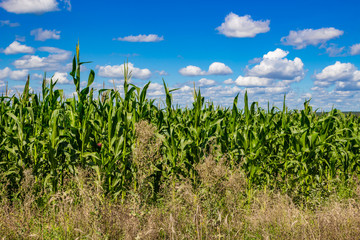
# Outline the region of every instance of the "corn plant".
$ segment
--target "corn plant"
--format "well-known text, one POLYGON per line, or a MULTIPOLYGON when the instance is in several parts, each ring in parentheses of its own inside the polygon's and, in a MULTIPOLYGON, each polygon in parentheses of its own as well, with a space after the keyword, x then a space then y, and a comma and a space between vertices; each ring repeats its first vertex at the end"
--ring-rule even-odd
POLYGON ((40 190, 56 191, 62 186, 65 179, 77 173, 78 168, 93 169, 107 194, 115 199, 124 199, 129 192, 138 191, 139 184, 137 172, 142 171, 133 159, 133 153, 138 144, 135 126, 138 121, 146 121, 156 128, 156 137, 161 140, 160 157, 151 168, 155 169, 148 178, 154 192, 158 191, 160 185, 174 184, 184 178, 190 179, 195 188, 199 182, 196 166, 208 155, 212 154, 216 159, 225 158, 229 168, 241 168, 245 174, 250 191, 256 188, 269 188, 301 196, 307 198, 317 190, 326 195, 338 186, 350 184, 353 179, 359 175, 360 151, 360 122, 357 116, 345 114, 336 109, 320 114, 313 110, 309 101, 305 102, 302 110, 291 110, 286 107, 285 96, 282 109, 276 107, 260 108, 257 102, 250 103, 246 92, 243 99, 244 109, 238 109, 239 94, 235 96, 231 107, 223 108, 208 102, 194 86, 194 101, 191 108, 174 107, 172 95, 178 89, 170 89, 163 79, 165 102, 163 107, 156 104, 154 99, 147 98, 147 92, 150 82, 141 88, 130 83, 131 73, 124 63, 124 92, 113 89, 101 89, 97 92, 91 87, 95 79, 95 72, 90 70, 85 88, 80 88, 81 66, 87 62, 80 62, 80 48, 77 44, 71 74, 77 95, 66 99, 62 90, 56 88, 57 79, 44 77, 41 93, 30 92, 30 76, 28 77, 22 94, 10 96, 0 96, 0 181, 7 182, 9 194, 19 187, 26 169, 31 169, 40 190))

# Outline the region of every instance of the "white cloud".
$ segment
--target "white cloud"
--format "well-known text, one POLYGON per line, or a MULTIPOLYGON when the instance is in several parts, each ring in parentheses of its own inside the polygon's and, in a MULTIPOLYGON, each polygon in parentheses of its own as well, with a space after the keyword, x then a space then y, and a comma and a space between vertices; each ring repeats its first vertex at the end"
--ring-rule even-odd
MULTIPOLYGON (((98 75, 103 77, 118 78, 123 78, 124 76, 124 64, 120 64, 122 65, 116 65, 110 66, 112 65, 100 66, 99 68, 98 75)), ((133 78, 141 79, 145 80, 150 78, 151 76, 151 72, 150 70, 145 68, 145 69, 136 68, 133 64, 129 62, 128 64, 128 68, 129 72, 131 72, 133 78)))
POLYGON ((34 69, 38 69, 46 66, 46 62, 45 64, 46 59, 45 57, 41 57, 34 55, 26 55, 19 59, 14 61, 13 63, 16 68, 34 69))
POLYGON ((169 74, 164 70, 160 70, 162 71, 156 71, 156 73, 157 73, 161 76, 166 76, 169 74))
POLYGON ((4 79, 9 78, 13 80, 26 80, 26 78, 28 74, 28 70, 16 70, 14 71, 12 70, 8 67, 5 68, 1 70, 0 68, 0 79, 4 79))
POLYGON ((336 63, 332 65, 326 67, 319 73, 314 75, 315 83, 314 81, 315 86, 322 88, 328 87, 332 85, 336 84, 336 90, 343 90, 341 91, 348 90, 348 91, 355 90, 360 90, 360 72, 353 64, 349 63, 342 63, 336 60, 336 63))
POLYGON ((53 47, 41 47, 37 49, 40 51, 52 53, 47 57, 47 61, 50 62, 55 62, 64 61, 70 59, 72 54, 71 51, 69 51, 53 47))
MULTIPOLYGON (((274 51, 269 51, 267 54, 263 55, 263 56, 262 60, 267 59, 279 59, 283 58, 287 56, 289 52, 287 51, 285 51, 279 48, 278 48, 274 51)), ((261 63, 261 61, 258 62, 261 63)))
POLYGON ((162 90, 163 88, 163 84, 155 83, 150 83, 149 88, 148 86, 148 90, 153 90, 157 91, 158 90, 162 90))
POLYGON ((319 73, 315 75, 315 79, 319 81, 329 81, 331 82, 341 80, 347 80, 351 78, 356 70, 356 68, 353 64, 349 63, 342 63, 338 61, 336 61, 336 63, 332 65, 326 67, 319 73))
POLYGON ((209 66, 208 75, 224 75, 231 74, 233 73, 231 69, 223 63, 219 62, 214 62, 209 66))
POLYGON ((1 7, 7 11, 13 13, 19 14, 30 13, 41 14, 46 12, 59 11, 58 4, 59 3, 55 0, 5 0, 0 3, 0 7, 1 7))
POLYGON ((188 66, 184 68, 181 68, 179 71, 180 74, 186 76, 197 76, 206 75, 206 71, 202 71, 199 67, 191 65, 188 66))
POLYGON ((260 33, 265 33, 269 31, 270 30, 269 23, 270 25, 270 20, 262 21, 256 21, 252 20, 251 15, 239 16, 233 13, 231 13, 226 16, 225 20, 226 21, 220 25, 222 26, 217 27, 216 30, 217 30, 222 34, 228 37, 234 37, 238 38, 253 37, 260 33))
POLYGON ((61 32, 54 29, 55 30, 43 30, 42 28, 38 28, 31 31, 30 34, 31 36, 35 36, 35 40, 38 41, 45 41, 49 39, 56 39, 56 40, 60 39, 60 34, 61 32))
POLYGON ((360 42, 359 44, 355 44, 350 47, 350 54, 353 55, 360 55, 360 42))
POLYGON ((26 79, 28 75, 28 70, 24 69, 25 70, 19 70, 11 71, 9 75, 10 79, 15 80, 26 80, 26 79))
POLYGON ((305 99, 311 99, 312 98, 312 94, 310 93, 306 93, 302 95, 302 98, 305 99))
POLYGON ((11 72, 11 69, 8 67, 7 67, 3 69, 0 69, 0 79, 4 79, 8 77, 10 72, 11 72))
POLYGON ((341 36, 344 32, 341 30, 336 29, 332 27, 328 28, 312 29, 307 29, 296 31, 290 31, 289 35, 281 38, 281 42, 285 45, 288 45, 293 46, 297 49, 302 49, 309 45, 313 45, 315 46, 319 44, 323 44, 328 41, 334 38, 341 36))
POLYGON ((216 96, 217 94, 220 98, 224 96, 234 96, 238 93, 243 91, 242 89, 236 86, 231 87, 229 86, 217 86, 210 88, 207 94, 204 95, 212 96, 210 95, 216 96))
POLYGON ((164 40, 163 36, 159 36, 156 34, 151 34, 147 35, 143 34, 140 34, 136 36, 130 35, 130 36, 114 38, 113 40, 121 41, 132 42, 157 42, 162 41, 164 40))
POLYGON ((303 69, 304 65, 300 58, 297 57, 293 60, 289 60, 285 57, 290 53, 279 48, 274 51, 271 51, 264 55, 262 61, 257 65, 247 71, 247 76, 275 79, 281 80, 300 81, 304 77, 305 73, 303 69))
POLYGON ((359 86, 355 86, 354 81, 352 84, 354 88, 352 89, 341 88, 338 86, 334 89, 328 91, 327 89, 320 87, 313 87, 312 90, 316 92, 312 95, 313 97, 311 101, 311 105, 313 105, 322 110, 328 111, 333 108, 337 108, 343 111, 358 111, 358 105, 353 103, 358 102, 360 95, 359 86))
POLYGON ((31 77, 37 79, 42 80, 44 76, 43 74, 33 73, 32 75, 31 73, 31 77))
POLYGON ((5 54, 7 55, 11 54, 26 53, 32 53, 34 52, 34 48, 24 45, 23 45, 17 41, 15 41, 9 45, 4 51, 5 54))
POLYGON ((18 23, 13 23, 9 20, 0 20, 0 24, 1 28, 2 26, 17 27, 21 25, 18 23))
POLYGON ((150 96, 159 96, 164 95, 164 91, 163 84, 155 83, 150 83, 147 94, 150 96))
POLYGON ((343 52, 345 48, 346 47, 337 47, 337 45, 335 44, 331 44, 329 45, 331 46, 326 48, 326 53, 331 57, 341 56, 341 55, 343 52))
POLYGON ((181 92, 192 92, 193 90, 193 88, 189 86, 186 85, 182 87, 178 90, 181 92))
POLYGON ((260 86, 269 86, 273 81, 272 79, 260 77, 251 76, 247 76, 243 77, 244 76, 240 76, 236 79, 235 83, 239 86, 251 87, 260 86))
POLYGON ((208 71, 206 71, 200 70, 202 69, 196 66, 190 65, 186 66, 188 67, 182 68, 178 72, 184 76, 195 76, 214 75, 226 75, 231 74, 233 73, 231 69, 223 63, 219 62, 213 62, 209 67, 208 71))
POLYGON ((201 78, 198 82, 199 86, 202 87, 212 86, 216 84, 217 83, 213 80, 205 78, 201 78))
MULTIPOLYGON (((71 81, 67 78, 68 76, 69 75, 65 72, 55 72, 53 76, 51 77, 54 83, 56 80, 58 84, 71 84, 71 81)), ((48 80, 50 80, 49 78, 48 80)))
POLYGON ((230 78, 226 80, 225 79, 224 84, 232 84, 235 82, 230 78))
POLYGON ((42 47, 37 50, 42 51, 43 51, 51 53, 46 57, 40 57, 36 55, 26 55, 14 61, 13 64, 16 68, 30 69, 47 70, 45 71, 55 70, 59 71, 59 70, 67 68, 65 67, 67 66, 62 66, 62 62, 63 62, 71 58, 71 53, 72 52, 61 49, 50 47, 42 47))
POLYGON ((239 76, 235 81, 236 85, 243 87, 247 87, 248 93, 259 94, 265 94, 269 99, 273 98, 273 94, 277 95, 291 92, 290 84, 297 82, 304 78, 305 75, 304 66, 300 58, 295 58, 294 60, 290 60, 285 57, 290 53, 279 48, 274 51, 270 51, 262 57, 260 62, 252 68, 247 67, 245 76, 239 76))

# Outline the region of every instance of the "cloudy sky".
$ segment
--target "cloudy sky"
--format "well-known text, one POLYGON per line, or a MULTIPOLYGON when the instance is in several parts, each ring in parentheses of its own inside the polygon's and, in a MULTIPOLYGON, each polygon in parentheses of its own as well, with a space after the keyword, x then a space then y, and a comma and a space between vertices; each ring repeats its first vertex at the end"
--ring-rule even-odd
POLYGON ((326 111, 334 107, 344 110, 360 111, 360 20, 359 16, 360 2, 352 0, 334 1, 315 0, 273 1, 216 1, 212 0, 204 1, 188 0, 178 1, 146 0, 118 1, 109 0, 99 1, 41 0, 0 0, 0 94, 4 93, 6 84, 14 94, 23 87, 27 74, 31 75, 31 88, 39 93, 44 72, 58 82, 57 87, 65 90, 68 97, 75 91, 69 74, 76 43, 80 41, 81 61, 93 61, 83 69, 82 78, 86 80, 89 69, 94 69, 96 74, 95 89, 121 87, 123 80, 123 64, 127 61, 132 73, 132 82, 141 87, 150 80, 149 97, 161 99, 163 95, 162 78, 172 88, 180 88, 174 94, 175 102, 184 106, 191 104, 194 84, 207 99, 223 106, 229 106, 238 92, 242 97, 247 89, 251 101, 257 101, 264 107, 268 102, 272 105, 280 106, 285 93, 288 107, 301 108, 305 99, 310 99, 313 106, 326 111))

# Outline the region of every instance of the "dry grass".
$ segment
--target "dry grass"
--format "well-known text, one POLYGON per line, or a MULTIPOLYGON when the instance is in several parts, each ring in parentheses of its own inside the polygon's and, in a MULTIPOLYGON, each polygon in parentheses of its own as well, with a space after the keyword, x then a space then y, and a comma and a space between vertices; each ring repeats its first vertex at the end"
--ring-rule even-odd
MULTIPOLYGON (((160 149, 161 143, 160 139, 155 136, 156 131, 156 127, 152 125, 146 121, 143 120, 135 124, 136 138, 137 143, 135 148, 133 152, 133 161, 137 166, 140 171, 151 171, 150 167, 153 166, 160 157, 160 149)), ((147 175, 148 173, 144 172, 143 174, 147 175)))
POLYGON ((156 138, 156 127, 152 125, 146 121, 143 120, 135 124, 136 138, 136 146, 133 152, 133 162, 137 167, 137 180, 141 183, 150 175, 154 172, 154 168, 161 157, 160 154, 161 140, 158 138, 156 138))
POLYGON ((195 190, 186 179, 174 187, 175 199, 169 194, 163 198, 159 204, 149 204, 140 208, 131 196, 123 203, 115 203, 105 198, 96 184, 88 185, 91 175, 83 171, 75 178, 68 181, 69 186, 56 194, 48 194, 46 204, 42 207, 37 207, 36 200, 39 196, 34 196, 31 192, 34 182, 32 177, 28 172, 19 194, 21 200, 10 203, 4 195, 1 196, 0 219, 0 235, 2 239, 114 239, 292 239, 356 239, 360 233, 360 202, 354 199, 340 200, 333 199, 315 209, 310 210, 305 207, 300 207, 293 204, 290 198, 284 195, 259 191, 253 195, 250 202, 246 193, 241 174, 222 170, 222 166, 215 163, 208 159, 199 168, 203 170, 200 176, 205 177, 210 177, 206 171, 220 174, 210 178, 208 183, 195 190))

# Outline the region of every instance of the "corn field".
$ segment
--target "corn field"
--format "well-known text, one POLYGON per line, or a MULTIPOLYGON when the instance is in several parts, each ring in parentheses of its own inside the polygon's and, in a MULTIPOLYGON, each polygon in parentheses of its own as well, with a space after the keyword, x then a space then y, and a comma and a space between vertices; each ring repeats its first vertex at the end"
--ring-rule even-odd
POLYGON ((66 99, 62 90, 55 89, 56 79, 49 81, 44 77, 41 94, 29 92, 29 76, 22 94, 0 97, 0 181, 6 185, 9 196, 19 188, 26 170, 30 170, 40 188, 34 191, 58 191, 66 179, 77 174, 78 169, 93 169, 106 195, 116 199, 124 199, 128 193, 142 190, 140 186, 145 182, 156 200, 156 194, 164 183, 173 184, 185 178, 190 180, 194 188, 200 184, 196 167, 207 155, 212 154, 218 161, 224 158, 229 169, 239 167, 245 174, 249 193, 257 188, 272 189, 307 197, 316 192, 329 193, 339 186, 347 186, 357 179, 360 168, 360 119, 353 115, 347 115, 334 108, 329 113, 317 114, 306 100, 303 110, 289 110, 284 103, 283 108, 270 107, 263 109, 255 102, 249 103, 246 93, 243 100, 244 109, 238 109, 239 95, 234 98, 232 107, 226 108, 207 103, 199 90, 194 89, 194 99, 192 107, 181 108, 175 107, 172 101, 172 94, 177 89, 169 89, 164 81, 165 97, 163 106, 156 104, 155 100, 147 98, 147 90, 150 83, 141 88, 130 83, 131 74, 125 66, 124 73, 124 94, 114 89, 101 89, 96 94, 91 86, 95 79, 95 72, 91 70, 85 88, 80 89, 80 71, 79 46, 77 46, 71 73, 76 89, 76 97, 66 99), (159 150, 149 159, 142 159, 143 163, 134 157, 134 151, 141 143, 136 131, 136 124, 144 120, 156 128, 153 141, 158 142, 159 150), (145 175, 142 180, 138 177, 140 173, 145 175))

